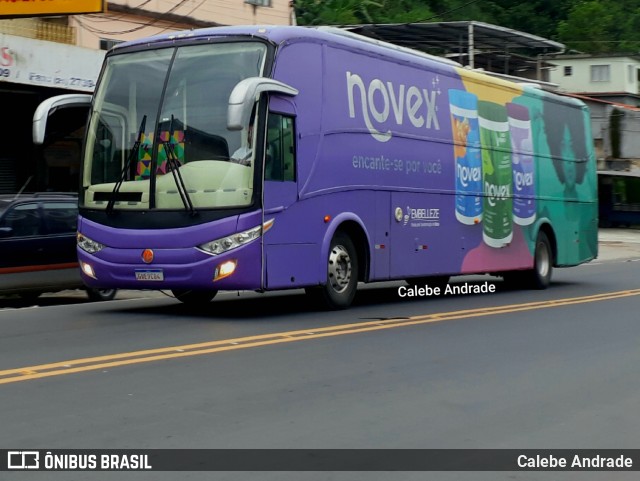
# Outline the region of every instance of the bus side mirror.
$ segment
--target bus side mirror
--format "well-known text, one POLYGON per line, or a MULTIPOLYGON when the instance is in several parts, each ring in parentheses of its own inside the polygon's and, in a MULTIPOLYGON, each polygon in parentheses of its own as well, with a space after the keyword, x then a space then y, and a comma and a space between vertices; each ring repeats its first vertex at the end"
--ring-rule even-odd
POLYGON ((83 107, 90 108, 92 96, 87 94, 66 94, 49 98, 43 101, 37 108, 34 114, 32 128, 33 143, 39 145, 43 144, 45 137, 48 117, 58 109, 72 107, 83 107))
POLYGON ((298 94, 298 90, 288 85, 273 79, 262 77, 250 77, 239 82, 232 91, 229 98, 227 118, 227 126, 228 130, 241 130, 248 125, 250 116, 254 103, 262 92, 273 92, 293 96, 298 94))

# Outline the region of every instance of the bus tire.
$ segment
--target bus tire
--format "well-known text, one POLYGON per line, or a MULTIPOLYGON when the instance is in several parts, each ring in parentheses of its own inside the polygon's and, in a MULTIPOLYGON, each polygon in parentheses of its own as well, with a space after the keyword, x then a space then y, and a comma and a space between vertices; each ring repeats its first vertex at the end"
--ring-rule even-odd
POLYGON ((351 239, 346 234, 339 232, 334 235, 331 242, 329 252, 327 259, 327 279, 326 283, 318 288, 311 288, 307 290, 308 294, 313 298, 320 300, 329 309, 334 310, 345 309, 350 306, 356 294, 358 279, 358 259, 355 247, 351 239))
POLYGON ((534 264, 533 268, 528 270, 505 273, 504 278, 512 287, 520 287, 541 290, 546 289, 550 284, 553 268, 553 250, 547 236, 544 232, 540 231, 536 240, 534 256, 534 264))
POLYGON ((109 301, 114 299, 117 293, 117 289, 105 289, 91 288, 87 288, 86 291, 88 297, 90 301, 94 302, 98 302, 109 301))
POLYGON ((209 304, 216 295, 218 290, 185 290, 175 289, 171 291, 175 298, 181 302, 187 305, 194 306, 200 306, 209 304))
POLYGON ((534 267, 529 273, 529 284, 531 288, 538 289, 545 289, 550 285, 553 269, 553 252, 550 241, 545 233, 541 231, 538 234, 535 247, 534 258, 534 267))
POLYGON ((24 302, 27 303, 36 302, 39 297, 40 297, 42 293, 40 292, 25 292, 18 294, 19 298, 24 302))

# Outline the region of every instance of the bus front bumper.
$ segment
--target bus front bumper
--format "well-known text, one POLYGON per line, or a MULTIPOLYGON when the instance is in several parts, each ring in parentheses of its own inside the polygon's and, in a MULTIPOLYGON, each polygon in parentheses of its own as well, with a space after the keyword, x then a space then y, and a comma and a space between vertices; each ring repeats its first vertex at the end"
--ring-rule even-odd
POLYGON ((150 249, 131 248, 125 249, 107 247, 96 254, 89 254, 78 247, 78 254, 83 280, 87 286, 101 288, 166 290, 177 289, 222 290, 259 290, 262 286, 262 250, 260 240, 256 241, 219 255, 210 255, 194 247, 175 249, 152 249, 152 254, 143 252, 150 249), (152 260, 146 263, 142 257, 150 258, 152 255, 152 260))

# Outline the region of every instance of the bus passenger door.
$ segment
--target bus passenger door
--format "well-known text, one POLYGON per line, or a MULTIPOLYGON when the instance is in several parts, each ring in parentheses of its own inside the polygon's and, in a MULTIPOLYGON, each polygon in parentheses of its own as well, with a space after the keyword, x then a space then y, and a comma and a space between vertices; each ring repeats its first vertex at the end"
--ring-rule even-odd
POLYGON ((297 286, 305 282, 314 270, 309 268, 313 258, 312 244, 301 241, 299 224, 294 207, 298 197, 296 169, 296 145, 295 112, 293 103, 288 100, 272 97, 270 103, 270 110, 268 114, 265 144, 264 163, 263 203, 264 221, 274 220, 273 225, 263 238, 264 253, 263 286, 268 289, 277 289, 297 286))
POLYGON ((444 232, 440 213, 444 212, 443 197, 416 193, 394 192, 391 196, 391 214, 393 218, 391 229, 391 278, 404 278, 430 276, 452 272, 452 267, 456 257, 457 241, 444 232))
POLYGON ((371 280, 385 280, 390 278, 390 257, 391 247, 390 242, 391 212, 391 193, 387 191, 379 191, 375 193, 375 229, 373 233, 373 242, 374 246, 373 253, 371 280))
POLYGON ((264 209, 266 213, 272 212, 277 213, 286 209, 297 200, 297 190, 295 166, 295 117, 289 114, 270 111, 268 115, 264 162, 264 192, 263 196, 264 204, 264 209))

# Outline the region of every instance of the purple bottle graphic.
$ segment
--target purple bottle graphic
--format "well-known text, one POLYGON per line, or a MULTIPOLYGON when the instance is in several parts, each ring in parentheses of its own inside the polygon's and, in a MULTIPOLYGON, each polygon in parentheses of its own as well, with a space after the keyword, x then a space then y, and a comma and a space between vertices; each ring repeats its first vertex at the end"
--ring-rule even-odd
POLYGON ((512 149, 513 195, 513 220, 517 225, 526 226, 532 224, 536 218, 535 187, 535 169, 530 116, 527 107, 518 104, 508 103, 507 108, 512 149))

